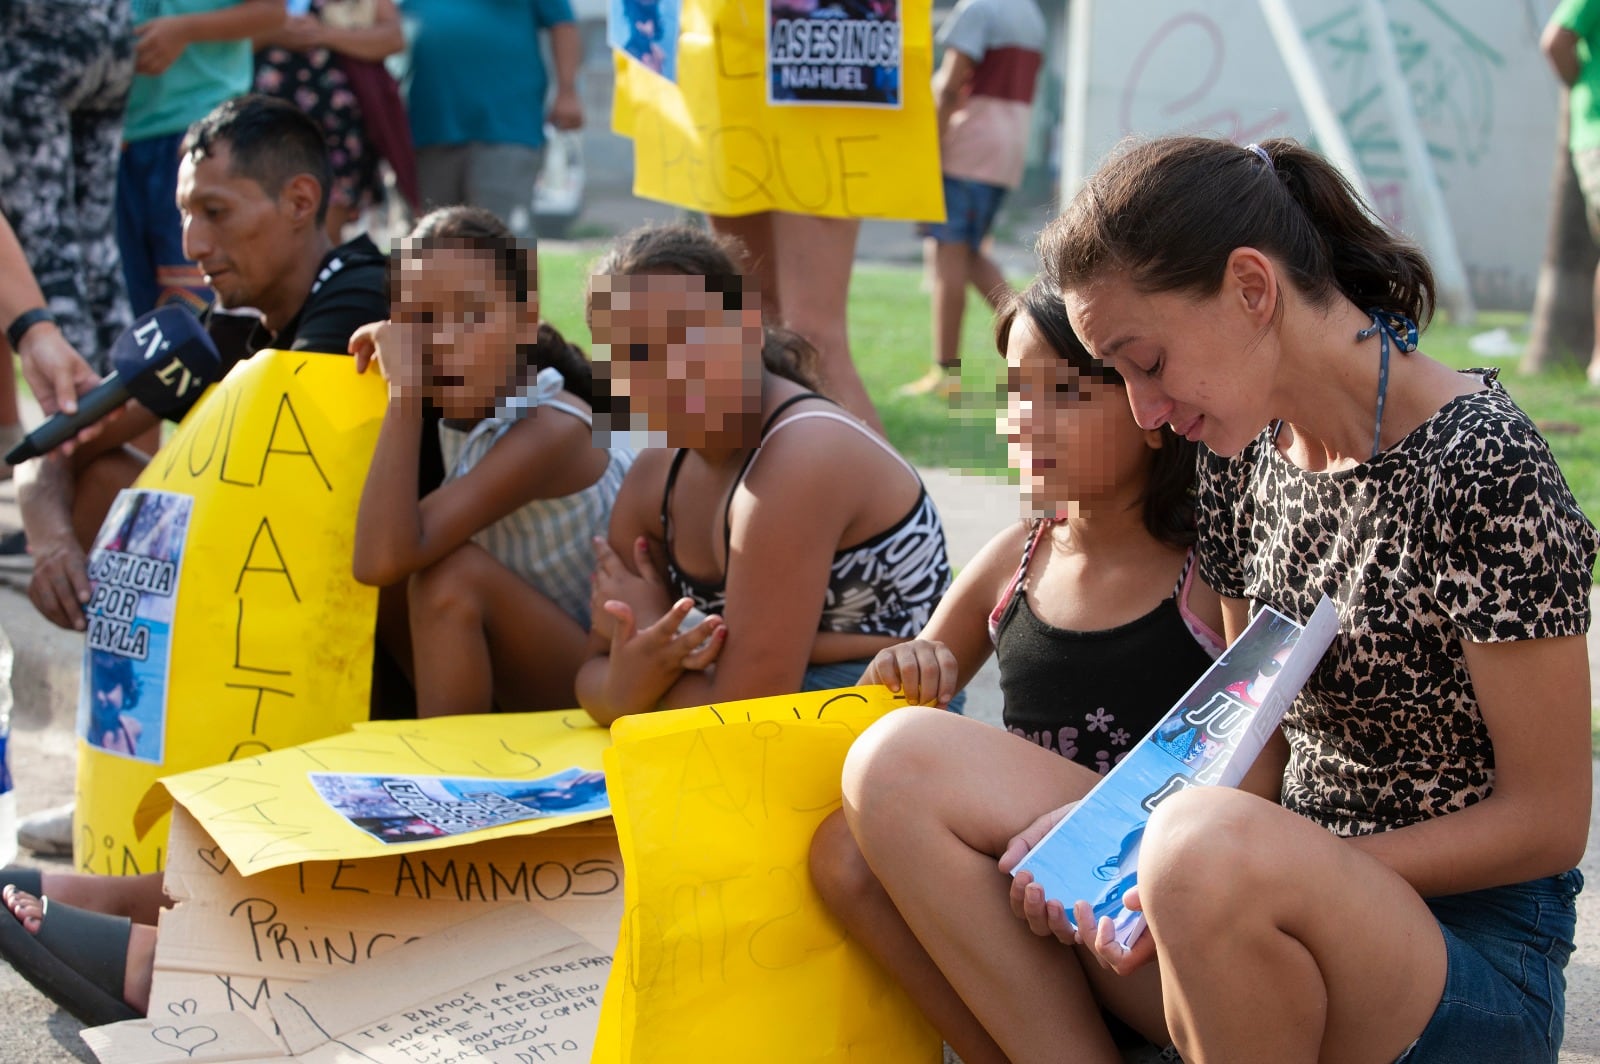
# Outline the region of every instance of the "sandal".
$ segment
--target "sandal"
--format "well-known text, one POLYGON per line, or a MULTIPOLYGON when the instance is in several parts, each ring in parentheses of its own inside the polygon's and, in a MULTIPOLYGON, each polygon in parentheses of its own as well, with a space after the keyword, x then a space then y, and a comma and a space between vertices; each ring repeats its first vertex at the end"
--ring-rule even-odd
POLYGON ((43 894, 41 870, 18 866, 7 866, 0 869, 0 892, 7 886, 16 886, 19 890, 37 897, 43 894))
MULTIPOLYGON (((96 913, 40 898, 45 911, 38 933, 32 933, 9 912, 0 913, 0 955, 29 983, 87 1026, 97 1026, 140 1018, 140 1014, 122 999, 132 920, 96 913)), ((38 887, 36 871, 31 885, 24 881, 31 870, 10 868, 0 870, 0 881, 32 894, 38 887)))

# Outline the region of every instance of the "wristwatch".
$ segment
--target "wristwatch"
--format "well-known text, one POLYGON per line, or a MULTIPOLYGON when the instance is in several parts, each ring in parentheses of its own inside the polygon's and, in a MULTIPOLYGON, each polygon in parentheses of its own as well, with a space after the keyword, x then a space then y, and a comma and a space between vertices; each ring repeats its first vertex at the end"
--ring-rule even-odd
POLYGON ((6 336, 12 350, 18 351, 23 337, 33 326, 42 322, 56 323, 56 318, 48 308, 39 307, 24 312, 11 322, 6 331, 6 336))

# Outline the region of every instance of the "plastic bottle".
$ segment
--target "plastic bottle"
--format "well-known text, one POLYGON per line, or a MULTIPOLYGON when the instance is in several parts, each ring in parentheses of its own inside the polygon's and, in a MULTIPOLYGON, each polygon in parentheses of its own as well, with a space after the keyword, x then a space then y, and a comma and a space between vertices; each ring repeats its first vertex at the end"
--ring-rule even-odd
POLYGON ((14 659, 13 649, 3 630, 0 630, 0 866, 12 864, 17 854, 17 835, 16 798, 9 763, 10 718, 13 702, 11 683, 14 659))

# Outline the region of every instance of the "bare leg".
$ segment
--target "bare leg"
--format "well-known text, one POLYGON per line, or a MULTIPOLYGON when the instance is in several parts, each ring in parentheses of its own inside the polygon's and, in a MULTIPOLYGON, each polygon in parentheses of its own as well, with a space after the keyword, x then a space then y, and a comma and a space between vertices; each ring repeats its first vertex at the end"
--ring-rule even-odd
POLYGON ((1120 1058, 1101 1017, 1097 990, 1111 1008, 1150 1039, 1165 1042, 1154 967, 1129 977, 1110 994, 1096 964, 1092 984, 1077 951, 1034 935, 1010 911, 1007 879, 995 862, 1011 838, 1043 813, 1082 797, 1098 779, 1092 771, 987 725, 940 711, 913 707, 897 711, 865 732, 852 748, 844 768, 844 811, 862 852, 902 916, 965 1003, 1012 1061, 1069 1060, 1115 1064, 1120 1058))
POLYGON ((961 330, 967 297, 966 290, 971 262, 976 253, 965 244, 939 242, 935 254, 935 276, 933 297, 935 329, 934 340, 934 355, 937 366, 947 371, 959 369, 961 330))
POLYGON ((95 457, 77 472, 74 482, 73 509, 74 532, 81 546, 86 550, 90 547, 118 492, 131 486, 148 463, 147 455, 127 446, 95 457))
POLYGON ((419 716, 490 712, 495 706, 512 711, 566 708, 577 705, 574 686, 576 672, 586 658, 587 634, 569 615, 475 544, 469 542, 411 578, 409 588, 411 630, 419 716))
POLYGON ((1425 903, 1397 873, 1306 819, 1255 796, 1227 788, 1197 788, 1169 798, 1153 815, 1140 854, 1140 892, 1162 971, 1168 1025, 1185 1060, 1194 1064, 1307 1061, 1341 1064, 1394 1059, 1420 1034, 1440 1000, 1445 978, 1445 947, 1439 927, 1425 903), (1239 1003, 1248 1003, 1250 1023, 1239 1023, 1239 1003))
POLYGON ((815 833, 810 852, 810 878, 828 907, 850 933, 900 984, 922 1012, 966 1064, 1008 1064, 1005 1055, 956 992, 908 926, 865 861, 840 810, 829 816, 815 833))
MULTIPOLYGON (((1591 385, 1600 386, 1600 268, 1597 268, 1593 282, 1594 324, 1595 329, 1593 346, 1587 373, 1588 380, 1591 385)), ((0 424, 4 424, 3 417, 3 409, 0 409, 0 424)))
POLYGON ((128 917, 138 923, 155 924, 161 910, 171 905, 163 889, 163 875, 158 873, 121 877, 43 871, 40 888, 45 895, 78 908, 112 915, 128 917))
POLYGON ((882 436, 884 427, 853 363, 848 340, 847 305, 860 221, 776 212, 773 217, 774 243, 783 325, 807 338, 819 352, 824 388, 828 395, 882 436))
POLYGON ((998 310, 1003 297, 1012 293, 1013 289, 994 260, 987 254, 981 250, 970 255, 968 270, 968 280, 984 298, 991 308, 998 310))
MULTIPOLYGON (((124 975, 123 1000, 141 1014, 147 1014, 153 977, 154 954, 157 941, 157 930, 155 926, 135 921, 131 928, 124 975)), ((30 933, 37 934, 48 911, 39 899, 12 887, 6 890, 4 901, 11 913, 30 933)), ((46 895, 66 904, 75 904, 48 890, 46 895)))
POLYGON ((764 315, 768 321, 776 323, 783 322, 773 224, 774 212, 766 211, 740 216, 707 215, 712 231, 719 235, 736 239, 742 246, 744 258, 741 264, 744 270, 756 280, 762 294, 764 315))
POLYGON ((16 379, 17 363, 13 360, 10 346, 0 338, 0 362, 3 362, 3 370, 0 370, 0 429, 4 429, 19 426, 21 422, 19 409, 16 379))
POLYGON ((407 581, 379 589, 377 619, 375 629, 378 643, 390 656, 408 681, 415 682, 415 672, 413 664, 407 581))

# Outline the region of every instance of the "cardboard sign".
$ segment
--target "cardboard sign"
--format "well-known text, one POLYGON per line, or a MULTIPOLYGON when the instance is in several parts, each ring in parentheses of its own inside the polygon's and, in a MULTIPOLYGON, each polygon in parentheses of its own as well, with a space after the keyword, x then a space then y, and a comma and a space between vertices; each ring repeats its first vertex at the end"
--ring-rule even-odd
MULTIPOLYGON (((198 895, 184 895, 162 924, 150 1014, 148 1018, 82 1032, 100 1060, 122 1064, 171 1064, 178 1061, 296 1060, 317 1063, 357 1059, 394 1064, 471 1061, 506 1064, 590 1058, 619 912, 614 839, 607 834, 562 838, 544 836, 520 855, 554 862, 565 849, 610 867, 611 887, 595 896, 558 902, 431 900, 408 907, 360 886, 380 882, 380 862, 341 863, 332 887, 299 893, 276 872, 248 882, 259 892, 233 901, 240 885, 206 863, 208 838, 181 809, 174 820, 174 868, 193 850, 207 870, 182 881, 198 895), (266 975, 250 968, 252 952, 227 939, 229 916, 258 914, 271 905, 278 944, 334 940, 328 927, 359 924, 392 928, 371 937, 367 949, 306 954, 266 975), (203 934, 222 934, 223 942, 201 944, 203 934), (300 919, 325 921, 300 928, 300 919)), ((515 862, 508 839, 455 854, 465 867, 515 862)))
POLYGON ((86 711, 132 661, 158 716, 142 722, 138 712, 107 713, 103 728, 85 711, 79 746, 74 860, 79 870, 109 875, 158 871, 164 864, 165 834, 156 823, 133 826, 134 804, 162 775, 253 756, 337 732, 367 716, 376 592, 351 577, 355 515, 382 416, 386 390, 377 375, 355 375, 348 357, 265 351, 239 365, 204 397, 144 471, 128 504, 113 510, 102 533, 105 548, 92 557, 91 629, 104 636, 86 653, 86 711), (156 576, 156 569, 176 575, 175 603, 156 576), (152 664, 162 652, 168 663, 158 675, 152 664), (170 628, 162 631, 159 612, 168 610, 170 628), (142 513, 130 517, 127 509, 139 500, 142 513))
POLYGON ((614 131, 634 141, 635 195, 709 213, 738 216, 771 209, 821 216, 941 221, 944 217, 936 112, 931 90, 932 58, 930 0, 873 0, 855 17, 829 19, 825 10, 806 11, 770 0, 680 0, 673 67, 674 83, 633 56, 640 48, 615 50, 614 131))
POLYGON ((939 1061, 941 1042, 900 989, 830 917, 808 880, 807 857, 814 829, 840 804, 840 769, 854 737, 885 712, 905 704, 882 687, 866 687, 627 717, 614 724, 614 746, 606 752, 607 775, 627 876, 624 887, 627 914, 604 1007, 595 1061, 699 1062, 713 1045, 722 1059, 813 1064, 832 1061, 939 1061))

